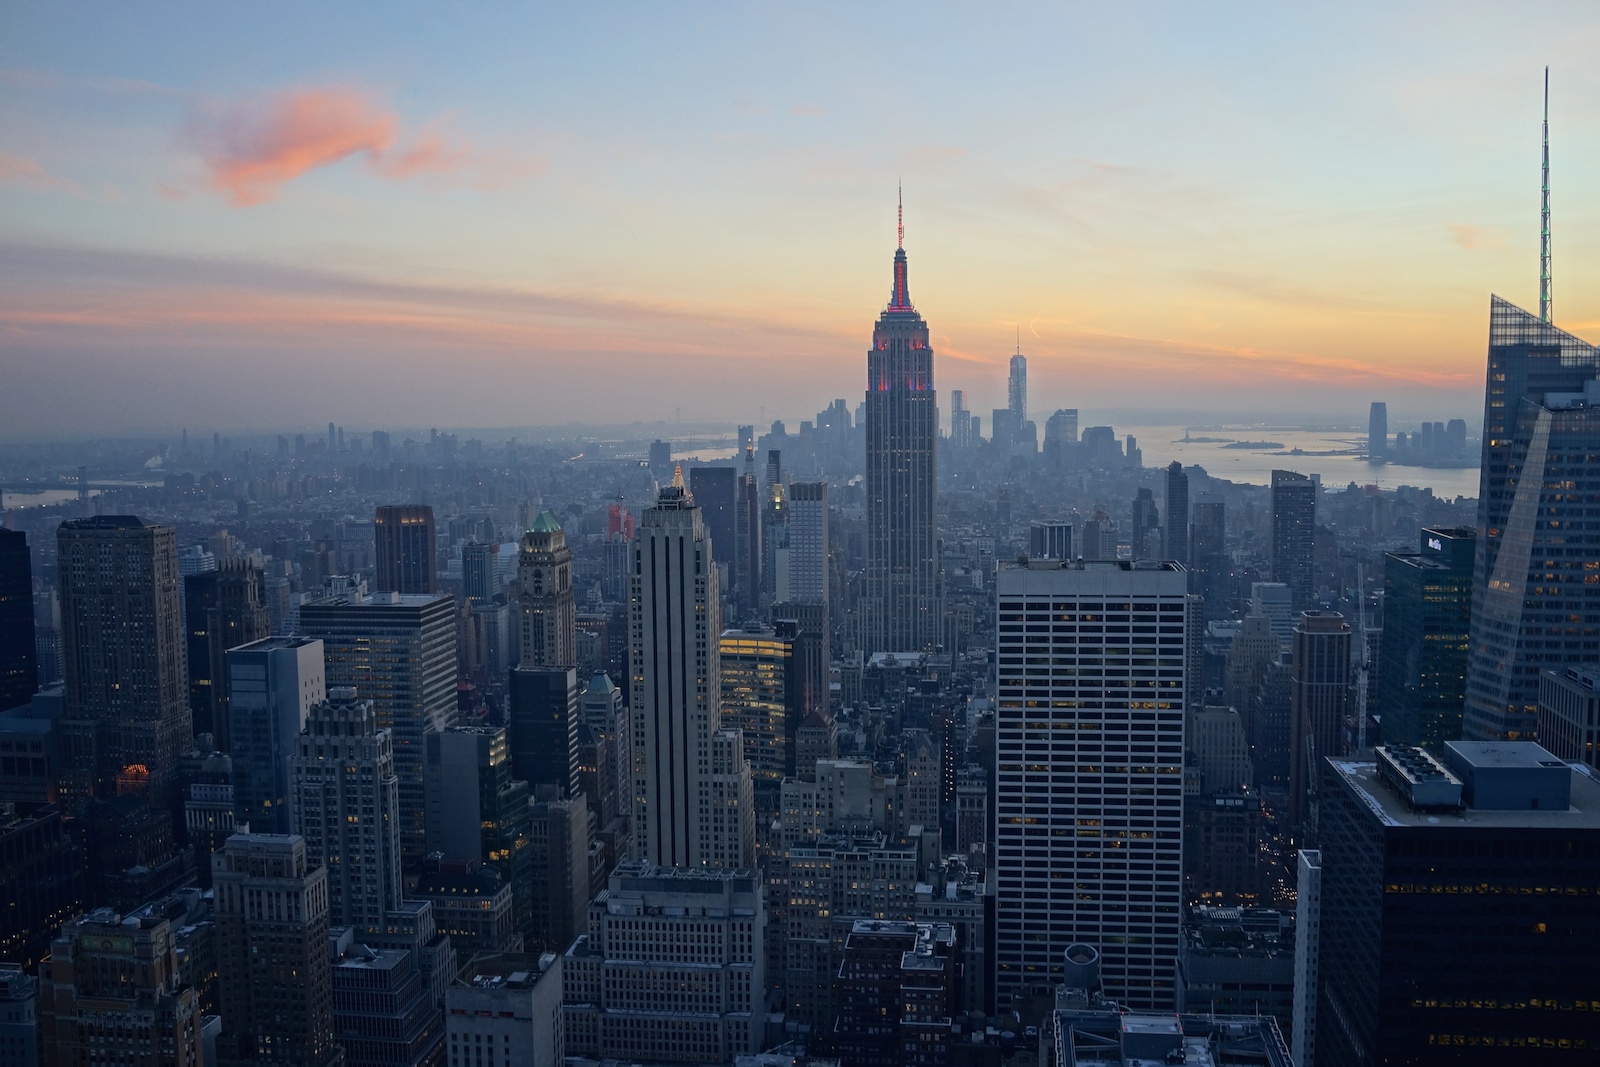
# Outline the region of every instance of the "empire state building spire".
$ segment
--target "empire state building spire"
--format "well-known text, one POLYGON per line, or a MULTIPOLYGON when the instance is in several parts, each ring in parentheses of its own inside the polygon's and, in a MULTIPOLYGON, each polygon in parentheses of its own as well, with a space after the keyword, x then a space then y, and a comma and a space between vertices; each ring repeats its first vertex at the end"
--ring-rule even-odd
POLYGON ((913 310, 909 296, 907 277, 907 260, 903 246, 904 236, 903 213, 903 193, 900 194, 897 205, 897 247, 894 259, 893 274, 893 288, 888 306, 889 310, 913 310))

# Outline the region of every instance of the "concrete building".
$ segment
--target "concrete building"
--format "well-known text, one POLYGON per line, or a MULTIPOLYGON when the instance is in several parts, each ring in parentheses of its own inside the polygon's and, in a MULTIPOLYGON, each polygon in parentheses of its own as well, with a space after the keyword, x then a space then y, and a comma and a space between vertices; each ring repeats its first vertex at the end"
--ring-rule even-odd
POLYGON ((1296 935, 1294 958, 1294 998, 1291 1030, 1293 1056, 1297 1064, 1315 1065, 1316 1026, 1319 979, 1322 908, 1322 863, 1320 850, 1300 849, 1297 860, 1296 935))
POLYGON ((524 941, 515 919, 511 887, 493 867, 472 862, 445 862, 427 863, 414 891, 418 900, 429 902, 437 931, 449 939, 458 957, 466 958, 477 952, 521 951, 524 941))
POLYGON ((445 1009, 446 1067, 561 1067, 566 1053, 562 996, 561 956, 481 953, 470 959, 446 992, 445 1009))
POLYGON ((37 1067, 40 1062, 38 997, 39 981, 13 964, 2 964, 0 968, 0 1067, 37 1067))
POLYGON ((1182 566, 1158 562, 1059 562, 1001 563, 997 578, 996 992, 998 1008, 1054 990, 1066 946, 1083 942, 1099 949, 1106 994, 1135 1009, 1170 1009, 1182 907, 1184 703, 1189 601, 1182 566))
POLYGON ((1295 931, 1293 915, 1263 908, 1196 906, 1189 909, 1184 924, 1177 979, 1178 1011, 1236 1016, 1267 1015, 1274 1018, 1281 1032, 1289 1034, 1294 1015, 1295 931))
POLYGON ((290 762, 313 706, 325 700, 327 692, 322 641, 303 637, 269 637, 227 651, 225 663, 228 694, 226 705, 230 721, 232 781, 235 804, 235 824, 257 833, 287 834, 293 826, 290 762))
POLYGON ((765 940, 767 932, 763 879, 757 871, 669 869, 638 863, 621 864, 590 908, 589 929, 567 952, 561 964, 567 1057, 709 1064, 730 1064, 736 1055, 758 1052, 764 1045, 765 940))
POLYGON ((356 689, 336 687, 328 692, 328 699, 312 707, 289 766, 294 795, 293 831, 304 839, 309 862, 327 869, 330 924, 361 929, 383 926, 387 915, 399 906, 402 890, 399 842, 399 795, 391 732, 378 726, 372 702, 359 699, 356 689))
POLYGON ((577 666, 576 637, 576 600, 572 577, 572 553, 564 531, 552 514, 547 510, 540 512, 531 528, 524 533, 520 541, 517 567, 520 611, 520 665, 529 668, 565 668, 577 666))
POLYGON ((353 931, 343 930, 334 941, 339 956, 333 961, 331 978, 335 1037, 343 1051, 344 1067, 435 1067, 442 1059, 444 1028, 440 1005, 432 999, 430 977, 419 968, 416 953, 396 948, 376 948, 354 941, 353 931))
POLYGON ((1081 988, 1063 989, 1041 1035, 1041 1062, 1060 1067, 1146 1067, 1159 1064, 1187 1064, 1193 1067, 1296 1067, 1276 1022, 1270 1015, 1159 1014, 1128 1013, 1120 1005, 1085 994, 1081 988))
POLYGON ((1541 745, 1558 758, 1571 762, 1580 762, 1592 768, 1600 768, 1600 750, 1596 747, 1600 736, 1600 665, 1571 666, 1559 671, 1546 671, 1541 680, 1539 700, 1538 731, 1541 745))
POLYGON ((775 601, 781 603, 829 605, 828 563, 831 552, 828 489, 827 481, 789 483, 787 491, 788 507, 786 561, 780 572, 783 579, 775 584, 775 601))
POLYGON ((218 970, 223 1030, 218 1045, 222 1063, 289 1062, 318 1067, 342 1063, 344 1053, 334 1038, 329 950, 329 920, 326 870, 309 864, 303 839, 296 835, 241 833, 229 838, 224 851, 212 857, 218 948, 218 970))
POLYGON ((372 700, 379 727, 391 729, 400 794, 402 864, 414 870, 425 852, 424 794, 425 736, 453 726, 457 716, 457 667, 454 599, 447 595, 391 593, 364 594, 354 590, 306 601, 300 608, 300 633, 323 641, 327 686, 356 688, 360 698, 372 700))
POLYGON ((124 916, 102 908, 68 923, 54 943, 50 959, 41 965, 39 999, 41 1064, 126 1063, 165 1067, 202 1067, 200 998, 194 988, 178 982, 179 967, 174 930, 165 918, 147 914, 124 916))
POLYGON ((895 1067, 900 1064, 948 1063, 954 1011, 955 932, 948 924, 885 921, 866 919, 855 921, 844 941, 838 972, 835 976, 837 1010, 826 1044, 842 1062, 873 1067, 895 1067))

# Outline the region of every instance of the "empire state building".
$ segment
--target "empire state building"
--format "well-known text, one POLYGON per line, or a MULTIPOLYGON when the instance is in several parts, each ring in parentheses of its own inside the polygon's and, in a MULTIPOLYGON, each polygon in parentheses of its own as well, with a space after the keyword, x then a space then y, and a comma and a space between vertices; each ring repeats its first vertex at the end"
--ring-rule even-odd
POLYGON ((878 318, 868 356, 868 381, 865 399, 866 473, 868 535, 866 584, 861 613, 861 647, 864 652, 909 652, 930 649, 941 643, 942 597, 936 514, 936 463, 937 407, 928 326, 909 298, 902 223, 893 265, 893 287, 889 302, 878 318))

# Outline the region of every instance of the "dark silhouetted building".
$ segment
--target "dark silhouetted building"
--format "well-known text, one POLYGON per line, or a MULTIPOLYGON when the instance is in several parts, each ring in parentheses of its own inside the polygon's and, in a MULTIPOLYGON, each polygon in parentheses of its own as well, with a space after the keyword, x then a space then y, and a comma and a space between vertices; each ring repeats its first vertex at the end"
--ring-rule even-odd
POLYGON ((189 697, 195 734, 211 733, 220 751, 231 751, 227 705, 225 658, 227 650, 270 636, 270 615, 264 594, 264 570, 248 558, 231 557, 222 559, 216 569, 186 576, 184 584, 189 697))
POLYGON ((1382 461, 1386 459, 1388 451, 1388 430, 1387 407, 1386 402, 1376 401, 1370 404, 1367 450, 1369 461, 1382 461))
POLYGON ((1386 553, 1385 559, 1384 623, 1379 654, 1381 733, 1384 742, 1419 745, 1439 753, 1445 741, 1461 739, 1467 668, 1476 530, 1427 528, 1421 531, 1419 551, 1386 553))
POLYGON ((1531 743, 1446 742, 1442 762, 1416 748, 1381 746, 1373 761, 1335 760, 1325 763, 1321 823, 1321 911, 1315 1043, 1315 1067, 1351 1067, 1370 1064, 1566 1064, 1592 1057, 1600 1035, 1591 1012, 1575 1010, 1595 986, 1593 947, 1600 939, 1600 784, 1531 743))
POLYGON ((30 552, 25 533, 0 528, 0 712, 27 704, 38 687, 38 678, 30 552))
MULTIPOLYGON (((702 509, 703 519, 712 541, 714 556, 725 564, 733 559, 737 543, 735 514, 738 471, 734 466, 696 466, 689 469, 689 488, 694 500, 702 509)), ((734 576, 728 574, 730 584, 734 576)))
POLYGON ((60 928, 81 912, 86 902, 85 853, 68 834, 60 810, 49 805, 21 814, 12 804, 0 805, 0 902, 0 959, 32 969, 47 953, 60 928))
POLYGON ((1352 631, 1342 614, 1336 612, 1304 611, 1294 628, 1290 674, 1290 816, 1297 825, 1309 816, 1309 802, 1319 783, 1316 776, 1324 758, 1343 754, 1346 719, 1352 709, 1352 631))
POLYGON ((572 666, 543 668, 520 666, 510 671, 506 727, 513 776, 527 782, 535 795, 545 795, 548 789, 557 797, 570 797, 578 793, 580 693, 578 673, 572 666))
POLYGON ((530 819, 528 783, 513 778, 504 727, 458 727, 427 735, 427 850, 451 863, 484 863, 497 871, 512 891, 514 921, 518 932, 525 935, 530 926, 533 888, 529 837, 530 819))
POLYGON ((1311 605, 1314 592, 1313 565, 1317 486, 1311 478, 1292 471, 1274 470, 1271 475, 1272 524, 1271 559, 1271 580, 1288 585, 1292 609, 1301 610, 1311 605))
POLYGON ((436 533, 433 509, 428 505, 385 505, 377 508, 374 521, 376 571, 374 588, 379 591, 412 594, 432 594, 437 592, 436 533))
POLYGON ((1600 350, 1497 297, 1492 297, 1468 679, 1463 736, 1476 739, 1529 739, 1535 733, 1541 672, 1594 661, 1600 639, 1600 583, 1595 583, 1600 517, 1592 502, 1600 487, 1600 350))
POLYGON ((1166 470, 1166 494, 1165 557, 1187 565, 1190 561, 1189 554, 1190 533, 1189 528, 1189 479, 1180 462, 1174 459, 1166 470))
POLYGON ((949 1062, 955 987, 955 931, 949 924, 865 919, 855 921, 844 938, 838 971, 834 976, 836 1009, 831 1032, 831 1050, 842 1062, 865 1067, 898 1067, 902 1064, 943 1064, 949 1062))
POLYGON ((312 707, 326 698, 323 644, 319 639, 300 637, 270 637, 227 651, 226 666, 230 723, 232 779, 237 826, 259 833, 288 834, 293 826, 290 763, 312 707))

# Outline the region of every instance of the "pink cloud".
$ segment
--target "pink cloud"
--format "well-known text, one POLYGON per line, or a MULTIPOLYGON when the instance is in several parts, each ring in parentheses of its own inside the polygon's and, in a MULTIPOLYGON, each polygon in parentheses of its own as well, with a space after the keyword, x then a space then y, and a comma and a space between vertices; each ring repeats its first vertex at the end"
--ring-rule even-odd
POLYGON ((49 173, 35 160, 26 156, 0 152, 0 183, 20 184, 37 190, 52 190, 59 189, 74 192, 81 192, 81 188, 73 180, 60 178, 49 173))
POLYGON ((404 179, 424 174, 459 174, 470 166, 473 158, 471 146, 463 141, 450 141, 445 134, 442 121, 436 120, 425 125, 408 147, 389 154, 375 157, 373 163, 385 176, 397 179, 404 179))

